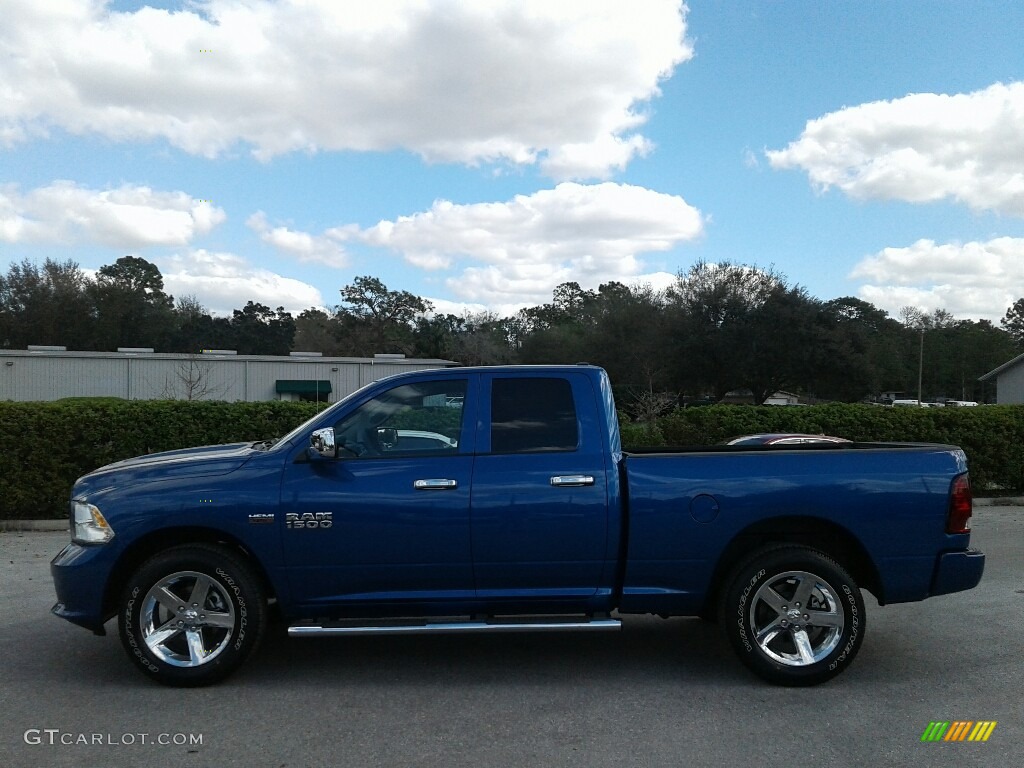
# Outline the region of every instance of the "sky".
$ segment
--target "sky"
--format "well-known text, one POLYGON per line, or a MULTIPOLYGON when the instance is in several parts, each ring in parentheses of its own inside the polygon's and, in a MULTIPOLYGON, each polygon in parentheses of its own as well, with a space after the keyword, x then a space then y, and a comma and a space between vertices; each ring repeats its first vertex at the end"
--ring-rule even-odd
POLYGON ((790 1, 452 0, 208 0, 152 3, 91 0, 0 0, 0 267, 19 261, 73 260, 89 273, 129 253, 156 263, 174 297, 194 296, 213 313, 227 314, 251 300, 293 312, 339 304, 339 289, 363 274, 426 298, 439 312, 514 311, 548 301, 556 284, 572 280, 591 290, 610 280, 663 288, 698 261, 771 267, 819 299, 857 296, 896 316, 904 305, 997 322, 1024 290, 1024 3, 975 0, 790 1))

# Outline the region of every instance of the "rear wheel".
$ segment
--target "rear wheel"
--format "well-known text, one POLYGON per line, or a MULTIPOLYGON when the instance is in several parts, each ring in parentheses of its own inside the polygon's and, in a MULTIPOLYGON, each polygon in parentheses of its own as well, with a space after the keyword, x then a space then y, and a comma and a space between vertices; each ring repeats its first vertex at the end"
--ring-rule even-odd
POLYGON ((865 627, 865 606, 859 588, 846 570, 822 553, 808 547, 785 545, 765 549, 753 555, 734 571, 722 599, 722 624, 734 649, 743 663, 763 678, 776 684, 802 686, 818 684, 842 672, 851 662, 862 644, 865 627))
POLYGON ((257 648, 266 624, 266 602, 258 580, 247 565, 232 552, 217 546, 197 544, 173 548, 150 559, 132 575, 123 593, 119 614, 119 632, 123 646, 131 659, 145 674, 162 683, 177 686, 199 686, 216 682, 234 671, 257 648))

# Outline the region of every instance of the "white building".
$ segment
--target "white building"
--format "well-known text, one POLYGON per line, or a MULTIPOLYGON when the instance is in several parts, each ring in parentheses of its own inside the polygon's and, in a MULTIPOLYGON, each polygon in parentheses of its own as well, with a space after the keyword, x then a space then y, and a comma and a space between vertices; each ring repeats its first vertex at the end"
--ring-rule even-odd
POLYGON ((995 381, 997 390, 996 395, 998 404, 1024 404, 1024 353, 1005 363, 980 377, 979 381, 995 381))
POLYGON ((397 355, 376 355, 372 358, 324 357, 317 353, 294 352, 289 356, 239 355, 230 350, 207 350, 200 354, 155 353, 150 349, 121 348, 116 352, 68 351, 62 347, 30 347, 26 350, 0 350, 0 400, 29 401, 50 401, 68 397, 111 397, 130 399, 224 400, 231 401, 309 400, 334 402, 373 380, 399 372, 456 366, 456 362, 438 359, 415 359, 397 355))

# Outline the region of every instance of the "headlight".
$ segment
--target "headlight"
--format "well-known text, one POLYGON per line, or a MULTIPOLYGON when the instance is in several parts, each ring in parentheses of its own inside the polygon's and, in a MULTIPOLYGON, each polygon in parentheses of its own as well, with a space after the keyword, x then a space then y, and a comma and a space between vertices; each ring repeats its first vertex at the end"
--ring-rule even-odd
POLYGON ((114 532, 96 506, 76 499, 73 503, 73 542, 86 544, 105 543, 114 537, 114 532))

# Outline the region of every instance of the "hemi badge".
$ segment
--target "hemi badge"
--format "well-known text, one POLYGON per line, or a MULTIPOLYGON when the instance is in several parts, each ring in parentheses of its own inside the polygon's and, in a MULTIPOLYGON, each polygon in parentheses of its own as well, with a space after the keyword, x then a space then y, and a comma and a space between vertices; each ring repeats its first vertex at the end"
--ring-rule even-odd
POLYGON ((252 524, 273 524, 275 517, 274 513, 254 513, 248 515, 249 523, 252 524))

